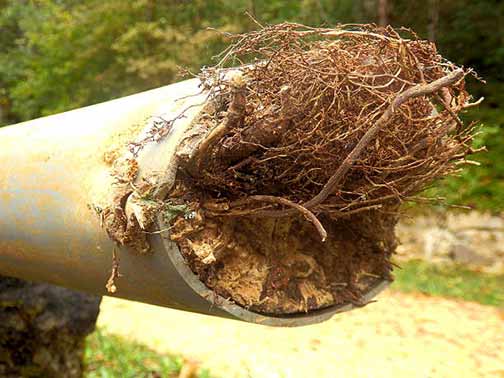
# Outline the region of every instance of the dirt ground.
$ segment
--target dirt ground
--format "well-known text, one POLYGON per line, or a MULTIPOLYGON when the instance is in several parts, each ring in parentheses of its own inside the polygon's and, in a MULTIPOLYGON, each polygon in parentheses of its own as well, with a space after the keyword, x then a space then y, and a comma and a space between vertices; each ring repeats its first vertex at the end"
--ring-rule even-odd
POLYGON ((380 296, 378 302, 358 310, 336 316, 324 323, 300 328, 280 329, 192 314, 111 298, 103 298, 98 325, 108 331, 143 343, 158 351, 175 353, 200 362, 218 377, 288 378, 370 377, 374 378, 387 377, 429 378, 440 377, 504 377, 504 312, 498 309, 471 303, 421 295, 401 294, 390 290, 380 296))

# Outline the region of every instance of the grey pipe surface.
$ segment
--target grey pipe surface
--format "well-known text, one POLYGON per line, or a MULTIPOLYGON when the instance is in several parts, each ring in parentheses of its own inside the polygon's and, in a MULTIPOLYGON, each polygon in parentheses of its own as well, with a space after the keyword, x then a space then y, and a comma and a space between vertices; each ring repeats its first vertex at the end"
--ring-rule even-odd
MULTIPOLYGON (((101 226, 95 210, 97 205, 110 203, 112 180, 107 155, 139 136, 145 124, 151 122, 153 116, 171 117, 185 109, 189 109, 183 118, 177 121, 172 132, 163 143, 147 148, 141 160, 141 172, 166 169, 162 162, 173 158, 178 133, 187 127, 203 106, 204 96, 198 93, 198 80, 190 80, 116 100, 7 127, 0 128, 0 274, 36 281, 41 281, 100 295, 109 295, 104 288, 112 267, 112 251, 115 246, 101 226)), ((352 309, 351 305, 330 308, 310 313, 283 317, 265 316, 251 312, 215 295, 200 282, 184 263, 177 247, 165 235, 157 234, 149 237, 153 252, 143 255, 125 248, 118 248, 121 276, 117 282, 118 289, 114 296, 173 308, 270 325, 291 326, 315 323, 326 319, 335 313, 352 309)), ((384 281, 371 290, 365 299, 370 299, 388 284, 384 281)))

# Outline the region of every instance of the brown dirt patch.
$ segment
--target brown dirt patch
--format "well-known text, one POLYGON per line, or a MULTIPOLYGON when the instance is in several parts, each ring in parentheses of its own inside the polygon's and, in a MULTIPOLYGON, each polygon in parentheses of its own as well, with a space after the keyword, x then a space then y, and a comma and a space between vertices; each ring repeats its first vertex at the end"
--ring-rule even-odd
POLYGON ((171 238, 178 243, 191 268, 207 286, 220 295, 256 312, 271 314, 285 314, 306 312, 334 305, 350 303, 362 306, 361 297, 381 280, 390 278, 391 265, 389 259, 395 247, 394 227, 396 218, 379 212, 368 212, 335 220, 324 218, 323 222, 328 232, 328 239, 323 243, 311 223, 306 222, 302 217, 274 218, 229 217, 209 218, 196 217, 191 220, 180 218, 173 226, 171 238))
POLYGON ((334 305, 347 304, 362 305, 362 297, 381 280, 390 279, 391 266, 389 259, 395 248, 394 229, 398 204, 418 192, 435 179, 454 172, 472 150, 473 125, 464 126, 457 116, 468 104, 470 96, 465 89, 464 78, 470 72, 445 61, 437 52, 433 42, 420 40, 411 32, 403 39, 402 31, 370 25, 342 26, 336 29, 314 29, 301 25, 286 23, 263 28, 257 31, 231 37, 233 41, 216 67, 203 70, 199 76, 204 90, 209 91, 206 109, 183 140, 178 154, 180 167, 177 188, 169 195, 170 201, 189 206, 196 216, 192 218, 179 217, 172 226, 171 239, 178 243, 190 267, 211 290, 249 309, 266 314, 289 314, 306 312, 334 305), (228 70, 224 66, 246 61, 253 56, 255 63, 228 70))

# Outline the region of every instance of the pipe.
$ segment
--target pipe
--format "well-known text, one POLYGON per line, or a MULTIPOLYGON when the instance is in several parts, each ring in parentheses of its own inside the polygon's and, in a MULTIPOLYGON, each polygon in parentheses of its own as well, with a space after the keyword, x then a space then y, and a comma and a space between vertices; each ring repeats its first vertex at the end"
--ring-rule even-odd
MULTIPOLYGON (((112 194, 111 160, 127 143, 140 137, 152 127, 157 117, 172 119, 185 109, 184 117, 174 122, 171 133, 160 142, 148 145, 139 156, 140 176, 157 171, 162 177, 175 174, 173 161, 176 147, 182 133, 201 110, 206 99, 199 91, 197 78, 115 100, 6 127, 0 129, 0 160, 2 167, 0 174, 0 274, 36 281, 40 281, 100 295, 111 295, 104 289, 112 267, 112 251, 115 246, 101 226, 95 208, 109 204, 112 194)), ((221 298, 205 287, 185 264, 176 244, 159 233, 148 236, 153 252, 143 255, 126 248, 118 248, 121 275, 117 282, 118 289, 114 296, 183 310, 275 326, 295 326, 320 322, 336 313, 352 309, 353 305, 337 306, 305 314, 277 317, 257 314, 221 298)), ((363 298, 368 301, 388 284, 383 280, 363 298)))

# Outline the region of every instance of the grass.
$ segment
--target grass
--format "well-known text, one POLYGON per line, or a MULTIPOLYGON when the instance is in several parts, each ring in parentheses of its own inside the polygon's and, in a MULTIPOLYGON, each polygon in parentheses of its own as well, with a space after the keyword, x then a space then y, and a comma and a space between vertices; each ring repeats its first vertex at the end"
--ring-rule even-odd
POLYGON ((396 280, 391 287, 404 292, 421 292, 429 295, 456 298, 464 300, 477 302, 482 304, 500 307, 504 307, 504 275, 495 275, 472 271, 460 266, 437 266, 421 261, 416 260, 400 264, 403 269, 396 269, 395 274, 396 280))
MULTIPOLYGON (((141 344, 129 341, 118 336, 106 334, 99 329, 87 338, 87 342, 85 352, 85 378, 114 378, 118 377, 125 378, 176 378, 178 375, 183 365, 183 361, 181 357, 158 353, 141 344)), ((199 378, 210 378, 209 371, 200 368, 199 378)))
MULTIPOLYGON (((481 166, 467 166, 458 177, 449 177, 439 181, 425 192, 425 196, 440 197, 445 197, 448 204, 467 205, 475 209, 497 213, 504 211, 504 166, 502 158, 504 151, 504 111, 494 103, 494 106, 485 105, 471 111, 464 117, 467 122, 474 120, 480 121, 482 125, 480 133, 475 139, 474 147, 486 146, 488 151, 471 156, 470 160, 478 161, 481 166)), ((500 86, 495 91, 493 97, 499 92, 498 104, 504 101, 504 87, 500 86)))

